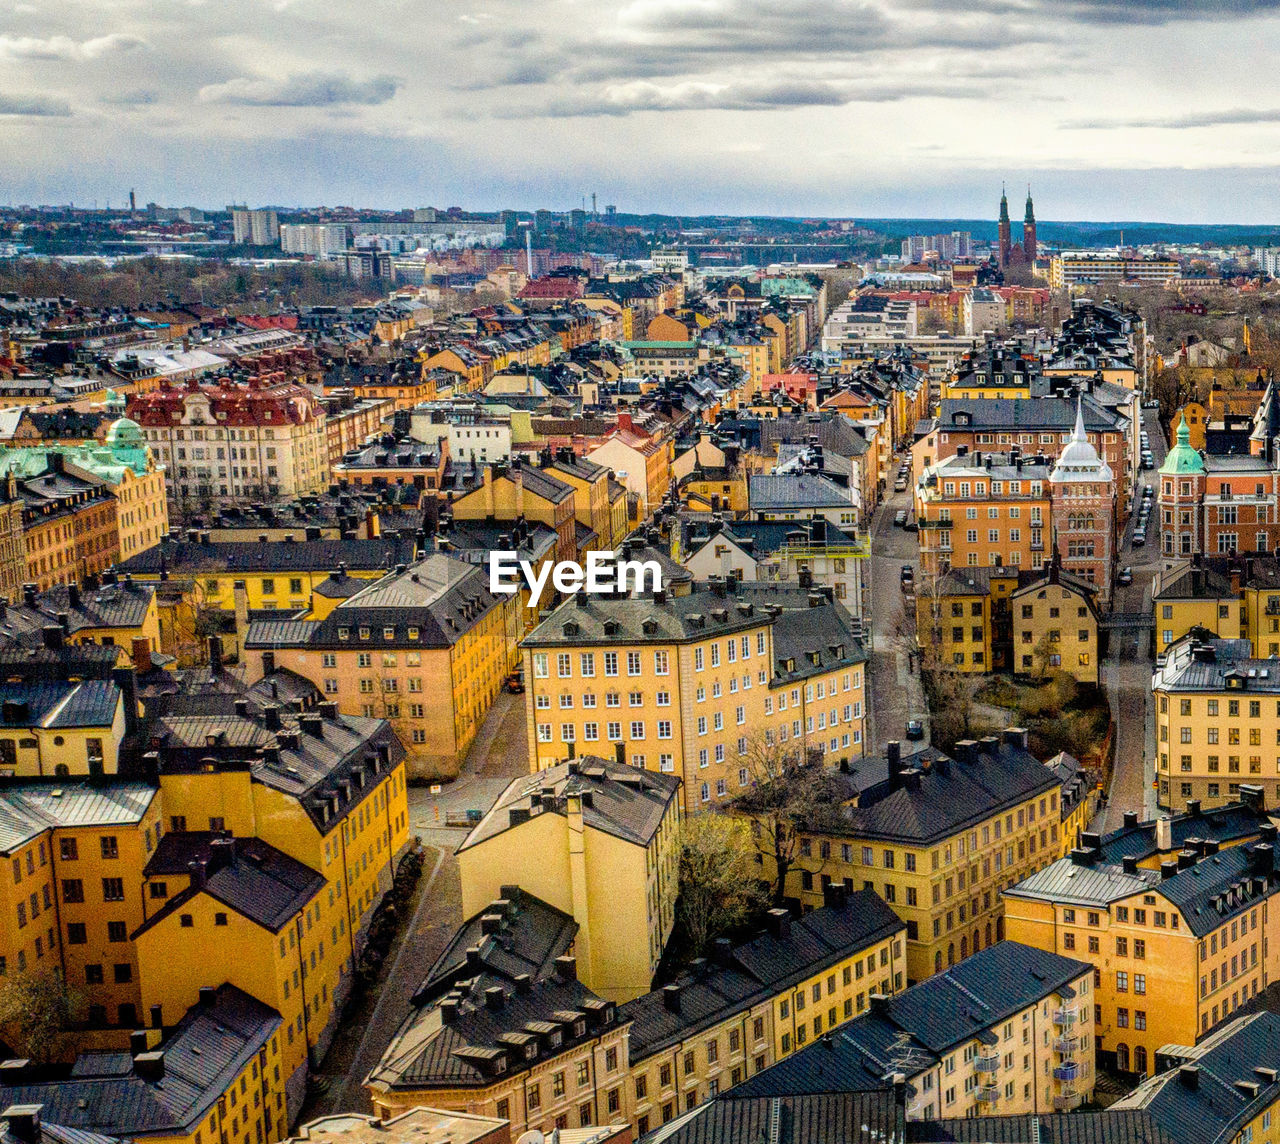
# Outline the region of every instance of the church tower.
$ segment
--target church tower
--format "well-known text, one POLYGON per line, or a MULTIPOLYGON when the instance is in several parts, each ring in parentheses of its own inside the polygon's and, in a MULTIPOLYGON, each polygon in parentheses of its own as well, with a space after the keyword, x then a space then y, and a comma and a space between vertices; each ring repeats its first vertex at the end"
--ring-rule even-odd
POLYGON ((999 242, 999 266, 1003 269, 1009 265, 1011 254, 1011 225, 1008 207, 1007 195, 1002 187, 998 228, 999 242))
POLYGON ((1023 239, 1022 244, 1027 263, 1032 265, 1036 258, 1037 247, 1036 224, 1032 199, 1029 184, 1028 187, 1023 226, 1023 239))
POLYGON ((1082 396, 1078 396, 1074 431, 1058 458, 1049 477, 1054 548, 1060 559, 1061 568, 1095 585, 1102 602, 1110 600, 1112 567, 1115 556, 1115 509, 1113 472, 1088 439, 1084 426, 1082 396))

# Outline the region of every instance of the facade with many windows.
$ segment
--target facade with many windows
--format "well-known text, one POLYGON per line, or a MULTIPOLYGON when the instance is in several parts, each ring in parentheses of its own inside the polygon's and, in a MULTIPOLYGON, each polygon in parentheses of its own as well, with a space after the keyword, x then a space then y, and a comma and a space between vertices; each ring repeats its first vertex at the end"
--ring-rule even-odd
POLYGON ((590 597, 580 594, 560 606, 523 641, 531 770, 552 766, 577 753, 618 752, 629 764, 683 777, 685 809, 692 812, 724 802, 749 784, 748 759, 761 745, 821 751, 831 763, 863 754, 865 652, 854 634, 850 614, 825 593, 777 586, 776 592, 758 592, 733 582, 716 581, 681 596, 590 597))

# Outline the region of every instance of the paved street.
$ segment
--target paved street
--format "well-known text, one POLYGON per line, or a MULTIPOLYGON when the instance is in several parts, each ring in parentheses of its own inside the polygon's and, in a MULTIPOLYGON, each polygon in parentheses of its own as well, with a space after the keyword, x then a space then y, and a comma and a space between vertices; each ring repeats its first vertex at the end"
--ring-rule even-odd
MULTIPOLYGON (((1138 809, 1145 820, 1156 816, 1156 792, 1153 787, 1155 751, 1150 689, 1151 671, 1150 630, 1140 632, 1114 631, 1103 667, 1103 681, 1116 725, 1115 765, 1108 797, 1108 806, 1093 826, 1105 832, 1120 827, 1124 810, 1138 809)), ((1119 565, 1132 567, 1134 584, 1117 589, 1114 608, 1118 612, 1142 612, 1151 616, 1151 581, 1161 565, 1158 509, 1152 509, 1145 547, 1132 547, 1132 520, 1123 535, 1119 565)), ((1142 410, 1156 467, 1163 461, 1167 449, 1155 410, 1142 410)), ((1144 483, 1155 483, 1155 470, 1142 472, 1144 483)))
POLYGON ((903 597, 900 578, 902 564, 911 563, 919 571, 917 535, 893 525, 893 516, 899 509, 912 507, 910 492, 889 494, 872 517, 872 532, 870 628, 872 637, 867 693, 870 722, 868 733, 868 750, 880 752, 887 741, 904 738, 906 721, 913 717, 924 721, 928 740, 928 718, 919 675, 908 672, 906 652, 895 635, 905 605, 913 606, 914 598, 903 597))
POLYGON ((362 1081, 381 1055, 405 1013, 408 1001, 462 919, 458 869, 454 852, 467 830, 443 826, 448 813, 487 809, 512 778, 528 772, 524 695, 500 694, 458 777, 435 795, 426 787, 410 786, 408 793, 411 831, 429 848, 422 876, 424 887, 416 910, 392 956, 392 966, 386 979, 377 986, 377 1001, 354 1054, 333 1049, 321 1072, 330 1079, 330 1088, 307 1112, 312 1116, 335 1110, 368 1110, 370 1106, 362 1081))

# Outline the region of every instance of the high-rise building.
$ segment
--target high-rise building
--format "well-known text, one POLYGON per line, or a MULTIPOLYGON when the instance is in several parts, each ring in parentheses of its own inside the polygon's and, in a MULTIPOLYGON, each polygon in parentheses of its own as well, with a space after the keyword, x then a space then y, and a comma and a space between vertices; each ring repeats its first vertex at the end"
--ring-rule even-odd
POLYGON ((268 246, 276 244, 280 238, 280 229, 276 212, 269 209, 232 208, 233 240, 238 245, 268 246))

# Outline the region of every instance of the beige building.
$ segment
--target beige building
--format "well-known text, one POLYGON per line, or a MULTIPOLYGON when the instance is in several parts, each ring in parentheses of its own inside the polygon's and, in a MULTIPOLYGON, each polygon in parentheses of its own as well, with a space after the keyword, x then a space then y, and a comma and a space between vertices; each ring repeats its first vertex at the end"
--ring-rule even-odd
POLYGON ((1083 684, 1097 685, 1100 677, 1099 622, 1096 589, 1088 582, 1063 571, 1056 560, 1050 564, 1047 575, 1014 591, 1010 600, 1013 647, 1013 671, 1018 675, 1042 677, 1060 670, 1083 684))
POLYGON ((579 977, 595 993, 619 1003, 648 992, 674 923, 682 813, 678 777, 645 771, 611 760, 584 756, 512 782, 458 849, 464 918, 480 914, 488 903, 505 897, 509 883, 518 878, 522 889, 573 918, 578 927, 575 948, 579 977))

